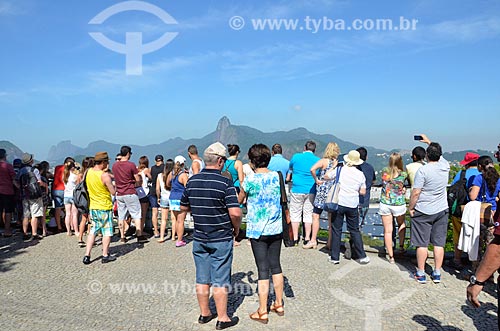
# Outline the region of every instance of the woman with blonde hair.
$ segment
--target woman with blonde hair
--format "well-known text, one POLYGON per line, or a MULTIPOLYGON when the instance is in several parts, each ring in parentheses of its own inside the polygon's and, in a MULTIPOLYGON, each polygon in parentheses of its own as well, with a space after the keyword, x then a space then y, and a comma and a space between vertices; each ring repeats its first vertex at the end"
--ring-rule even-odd
POLYGON ((402 157, 399 153, 392 153, 389 158, 389 162, 388 166, 382 170, 382 187, 379 210, 379 215, 381 216, 384 229, 384 240, 390 263, 395 263, 394 257, 392 236, 393 234, 393 218, 396 218, 398 226, 399 242, 400 252, 404 252, 404 242, 406 231, 405 219, 406 209, 406 204, 405 195, 406 191, 404 184, 408 176, 404 169, 402 157))
POLYGON ((186 212, 182 212, 180 206, 180 201, 185 189, 188 179, 188 174, 186 173, 184 165, 186 160, 183 156, 179 155, 174 158, 174 166, 173 170, 169 173, 167 181, 168 185, 171 189, 169 200, 169 206, 174 215, 175 227, 178 237, 178 239, 176 243, 176 247, 181 247, 186 246, 186 242, 183 240, 184 230, 184 221, 186 216, 186 212))
POLYGON ((72 235, 71 229, 75 230, 75 234, 79 237, 78 216, 78 210, 74 203, 73 198, 73 193, 74 189, 79 182, 78 177, 80 167, 76 165, 74 161, 70 161, 65 164, 63 176, 63 181, 65 185, 64 194, 65 216, 65 223, 67 231, 67 235, 70 236, 72 235))
MULTIPOLYGON (((316 185, 316 195, 313 203, 314 207, 312 217, 312 232, 310 241, 302 247, 305 249, 317 248, 317 235, 320 225, 320 216, 323 210, 327 195, 332 185, 333 181, 325 178, 325 174, 336 167, 338 163, 337 159, 340 153, 340 147, 334 142, 330 142, 326 147, 323 156, 323 158, 316 162, 310 170, 311 174, 315 181, 316 185), (318 171, 320 172, 319 179, 317 175, 318 171)), ((331 227, 331 220, 329 216, 329 227, 331 227)), ((309 238, 309 234, 306 232, 306 238, 309 238)), ((330 247, 330 242, 326 245, 330 247)), ((330 235, 328 240, 330 241, 330 235)))

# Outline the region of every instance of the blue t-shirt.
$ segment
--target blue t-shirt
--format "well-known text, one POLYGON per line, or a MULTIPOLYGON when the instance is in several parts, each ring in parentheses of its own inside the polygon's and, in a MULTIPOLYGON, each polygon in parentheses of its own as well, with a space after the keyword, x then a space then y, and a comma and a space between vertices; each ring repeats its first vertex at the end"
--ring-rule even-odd
POLYGON ((289 165, 290 172, 292 173, 292 187, 291 192, 293 193, 306 194, 315 193, 315 189, 316 187, 314 179, 311 174, 310 171, 311 168, 320 158, 316 156, 310 151, 306 151, 304 152, 295 154, 292 158, 289 165))
POLYGON ((369 206, 370 196, 371 187, 375 178, 375 172, 373 166, 365 162, 364 161, 361 165, 357 166, 358 169, 362 171, 365 176, 366 180, 366 193, 364 196, 362 195, 359 196, 359 202, 362 207, 367 207, 369 206))
MULTIPOLYGON (((477 168, 478 167, 473 167, 475 168, 470 168, 466 170, 466 172, 465 176, 467 180, 467 184, 466 186, 468 190, 472 185, 475 177, 481 174, 477 168)), ((462 170, 457 173, 452 182, 450 185, 452 185, 459 181, 460 179, 461 174, 463 170, 462 170)))
POLYGON ((472 186, 478 186, 480 189, 479 193, 476 199, 476 201, 486 202, 492 204, 492 211, 496 211, 497 204, 496 202, 496 198, 498 195, 500 191, 500 179, 498 180, 494 191, 492 195, 490 191, 489 191, 487 187, 487 183, 484 180, 482 174, 478 175, 474 179, 472 186))
POLYGON ((275 154, 277 155, 272 156, 268 166, 267 168, 272 171, 281 171, 285 179, 288 172, 289 168, 290 161, 286 159, 280 154, 275 154))

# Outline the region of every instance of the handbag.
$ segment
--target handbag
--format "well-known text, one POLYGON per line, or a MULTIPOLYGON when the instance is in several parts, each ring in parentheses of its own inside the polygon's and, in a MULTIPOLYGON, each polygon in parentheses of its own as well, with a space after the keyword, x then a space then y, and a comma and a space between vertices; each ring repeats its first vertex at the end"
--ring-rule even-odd
POLYGON ((340 175, 342 167, 338 166, 336 168, 336 173, 335 177, 334 182, 329 191, 328 192, 323 209, 328 212, 336 212, 338 209, 339 194, 340 188, 340 175))
POLYGON ((285 247, 293 247, 295 246, 293 238, 294 238, 291 223, 290 213, 288 207, 288 202, 283 175, 279 170, 278 172, 280 184, 280 202, 282 209, 283 240, 285 247))
POLYGON ((141 186, 135 188, 138 198, 141 199, 145 198, 147 195, 143 187, 141 186))

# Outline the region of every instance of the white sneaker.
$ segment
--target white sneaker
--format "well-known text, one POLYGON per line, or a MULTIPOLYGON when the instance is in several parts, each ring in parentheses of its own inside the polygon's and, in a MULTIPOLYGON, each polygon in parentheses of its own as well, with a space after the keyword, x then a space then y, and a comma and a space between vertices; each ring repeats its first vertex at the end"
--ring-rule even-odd
POLYGON ((366 264, 370 263, 370 259, 367 255, 366 257, 358 260, 358 263, 362 264, 366 264))
POLYGON ((340 263, 340 261, 336 260, 334 260, 330 257, 329 256, 328 261, 334 264, 335 265, 336 265, 340 263))

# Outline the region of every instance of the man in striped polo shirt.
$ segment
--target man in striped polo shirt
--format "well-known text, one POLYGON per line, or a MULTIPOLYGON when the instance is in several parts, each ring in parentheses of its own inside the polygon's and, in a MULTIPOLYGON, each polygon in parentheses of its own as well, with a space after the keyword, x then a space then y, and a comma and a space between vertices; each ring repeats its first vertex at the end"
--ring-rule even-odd
POLYGON ((231 180, 221 175, 221 171, 227 158, 226 149, 221 143, 217 142, 209 146, 204 152, 204 159, 206 167, 199 173, 190 177, 181 200, 181 210, 190 211, 194 219, 193 253, 196 269, 196 285, 197 297, 201 312, 198 322, 203 325, 218 316, 216 329, 221 330, 236 325, 239 320, 236 316, 230 318, 227 314, 228 287, 230 287, 231 269, 233 254, 233 238, 238 235, 242 216, 235 189, 231 180), (213 314, 210 310, 209 305, 210 286, 212 286, 217 313, 213 314))

